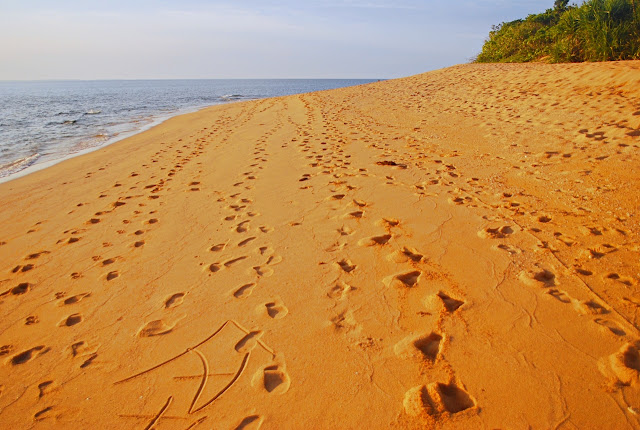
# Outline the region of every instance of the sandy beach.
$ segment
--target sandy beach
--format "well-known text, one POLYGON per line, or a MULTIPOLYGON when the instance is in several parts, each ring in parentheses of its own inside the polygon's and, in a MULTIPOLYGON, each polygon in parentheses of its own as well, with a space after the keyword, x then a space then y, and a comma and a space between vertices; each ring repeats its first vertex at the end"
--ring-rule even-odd
POLYGON ((406 78, 335 90, 217 106, 177 117, 118 143, 0 185, 0 428, 151 429, 475 429, 640 429, 640 265, 640 61, 619 63, 462 65, 406 78))

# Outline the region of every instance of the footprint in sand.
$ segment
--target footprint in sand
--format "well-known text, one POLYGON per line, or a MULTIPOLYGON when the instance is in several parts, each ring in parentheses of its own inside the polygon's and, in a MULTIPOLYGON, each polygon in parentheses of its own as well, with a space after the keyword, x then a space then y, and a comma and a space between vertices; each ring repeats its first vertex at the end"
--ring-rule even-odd
POLYGON ((244 233, 248 231, 248 225, 250 221, 246 220, 248 221, 243 221, 236 225, 235 230, 238 233, 244 233))
POLYGON ((337 242, 325 249, 325 251, 330 252, 336 252, 340 251, 346 247, 346 243, 343 243, 337 242))
POLYGON ((399 219, 393 218, 387 218, 385 217, 378 221, 378 224, 384 226, 391 227, 395 227, 399 225, 400 223, 399 219))
POLYGON ((0 356, 2 356, 7 355, 12 353, 14 349, 14 346, 9 344, 10 345, 4 345, 0 346, 0 356))
POLYGON ((109 281, 116 279, 118 276, 119 278, 119 272, 117 271, 111 271, 113 272, 109 272, 106 276, 106 280, 109 281))
POLYGON ((24 259, 25 260, 31 260, 38 259, 40 256, 50 254, 50 251, 45 250, 37 252, 27 255, 24 259))
POLYGON ((48 380, 43 382, 38 385, 39 393, 39 398, 41 398, 48 394, 49 394, 56 390, 56 389, 60 387, 52 380, 48 380))
POLYGON ((268 316, 274 319, 280 319, 285 317, 288 313, 288 308, 284 305, 280 299, 275 300, 264 304, 264 308, 265 308, 268 316))
POLYGON ((620 283, 628 287, 633 287, 636 282, 632 277, 626 276, 621 276, 617 273, 613 272, 614 273, 609 273, 603 278, 607 280, 612 280, 620 283))
POLYGON ((585 269, 581 267, 577 266, 576 268, 575 266, 575 271, 579 274, 585 276, 589 276, 593 275, 593 272, 589 270, 585 269))
POLYGON ((362 331, 362 327, 357 321, 354 313, 352 309, 348 309, 340 313, 333 318, 331 318, 331 322, 335 330, 338 331, 357 336, 362 331))
POLYGON ((567 304, 572 302, 572 298, 565 292, 564 291, 553 288, 546 291, 546 294, 563 303, 567 304))
POLYGON ((609 331, 617 336, 624 336, 627 334, 626 333, 619 324, 613 321, 601 318, 597 318, 593 321, 595 322, 601 326, 609 330, 609 331))
POLYGON ((504 251, 511 255, 519 254, 523 252, 520 248, 510 245, 504 244, 500 244, 495 246, 495 249, 504 251))
POLYGON ((528 271, 524 271, 519 274, 518 277, 520 281, 530 286, 548 287, 557 286, 556 276, 553 272, 547 269, 540 269, 541 270, 530 272, 528 271))
POLYGON ((256 239, 256 237, 250 237, 241 241, 236 245, 239 247, 243 247, 245 246, 252 241, 256 239))
POLYGON ((212 252, 219 252, 225 249, 227 243, 219 243, 221 244, 214 245, 208 249, 212 252))
POLYGON ((253 350, 264 333, 258 330, 256 331, 252 331, 245 336, 235 345, 234 349, 241 354, 245 354, 253 350))
POLYGON ((244 285, 243 285, 234 291, 233 294, 234 297, 240 299, 245 298, 250 296, 252 292, 256 285, 255 283, 249 283, 244 285))
POLYGON ((56 408, 53 407, 53 406, 49 406, 37 412, 33 415, 33 419, 36 423, 37 422, 45 420, 56 420, 58 413, 58 417, 60 415, 60 411, 56 412, 56 408))
POLYGON ((27 264, 23 266, 21 265, 19 265, 13 268, 11 272, 13 273, 17 273, 19 272, 23 273, 31 270, 35 267, 34 264, 27 264))
POLYGON ((283 258, 279 255, 271 255, 265 263, 267 265, 276 265, 282 262, 283 260, 283 258))
POLYGON ((60 327, 70 327, 82 322, 83 318, 84 317, 80 314, 76 313, 76 314, 69 315, 68 317, 61 321, 58 325, 60 327))
POLYGON ((101 266, 106 266, 115 263, 116 259, 114 258, 110 258, 103 260, 101 264, 103 265, 101 266))
POLYGON ((180 305, 184 302, 184 299, 185 293, 180 292, 172 295, 168 297, 165 301, 164 308, 168 309, 176 307, 180 305))
POLYGON ((70 297, 60 301, 58 304, 59 306, 76 304, 82 300, 91 296, 91 293, 82 293, 70 297))
POLYGON ((85 356, 86 358, 80 366, 80 368, 85 368, 92 364, 94 360, 98 357, 98 354, 94 352, 95 353, 91 353, 85 356))
POLYGON ((263 416, 257 415, 251 415, 244 418, 233 430, 259 430, 264 420, 263 416))
POLYGON ((422 336, 416 339, 412 342, 413 346, 423 355, 426 360, 435 361, 440 353, 441 349, 441 345, 443 338, 440 334, 433 332, 428 335, 422 336))
POLYGON ((254 375, 252 379, 252 386, 262 389, 271 394, 283 394, 287 392, 290 386, 291 381, 283 361, 276 360, 270 365, 260 368, 254 375))
POLYGON ((640 345, 640 341, 636 341, 626 343, 615 353, 605 359, 600 361, 599 366, 605 375, 609 373, 606 368, 610 368, 614 376, 623 385, 637 387, 640 383, 640 355, 639 351, 640 345))
POLYGON ((498 239, 505 238, 515 232, 511 226, 502 226, 493 228, 488 227, 478 232, 478 237, 485 239, 489 238, 490 239, 498 239))
POLYGON ((342 226, 341 228, 337 230, 338 232, 341 236, 345 236, 350 235, 354 233, 354 230, 347 226, 342 226))
POLYGON ((239 256, 241 257, 234 258, 227 261, 224 264, 225 267, 229 268, 243 260, 247 259, 249 257, 245 256, 239 256))
POLYGON ((443 337, 440 333, 433 332, 420 336, 410 336, 403 339, 394 346, 394 351, 397 356, 402 357, 416 357, 429 362, 435 362, 441 353, 443 341, 443 337))
POLYGON ((459 197, 452 197, 448 199, 448 203, 452 205, 461 205, 466 203, 470 203, 474 200, 470 197, 461 197, 457 196, 459 197))
POLYGON ((45 348, 43 344, 35 347, 31 348, 13 356, 8 362, 13 365, 18 365, 26 363, 30 361, 38 356, 48 352, 49 348, 45 348))
POLYGON ((371 247, 372 246, 384 246, 389 242, 392 237, 389 233, 384 235, 374 236, 362 239, 358 241, 358 245, 361 246, 371 247))
POLYGON ((95 345, 92 349, 87 342, 83 341, 79 341, 72 344, 70 348, 72 357, 82 357, 94 355, 97 350, 97 348, 95 345))
POLYGON ((257 252, 261 255, 269 255, 274 253, 274 249, 272 247, 266 246, 261 247, 257 248, 257 252))
POLYGON ((28 292, 32 289, 33 285, 33 284, 25 282, 23 282, 12 288, 0 294, 0 297, 5 297, 3 296, 10 295, 17 296, 22 295, 28 292))
POLYGON ((361 219, 364 215, 364 211, 360 210, 356 211, 354 211, 347 214, 343 217, 348 218, 361 219))
POLYGON ((452 382, 448 384, 440 383, 433 383, 426 386, 422 385, 411 389, 406 393, 403 402, 406 413, 412 416, 419 416, 425 414, 436 416, 445 413, 454 414, 475 407, 475 401, 464 389, 452 382))
POLYGON ((464 301, 454 298, 444 292, 440 291, 432 297, 439 301, 448 313, 453 313, 463 305, 464 301))
POLYGON ((272 268, 261 266, 255 266, 251 269, 260 277, 267 277, 272 276, 274 272, 272 268))
POLYGON ((549 223, 552 219, 551 217, 546 215, 543 215, 538 217, 538 222, 543 223, 549 223))
POLYGON ((342 281, 338 281, 330 290, 327 294, 330 298, 343 301, 351 291, 355 290, 355 288, 348 284, 342 281))
POLYGON ((408 247, 404 247, 400 250, 397 250, 390 254, 387 258, 390 262, 391 261, 398 263, 403 263, 409 261, 415 263, 419 263, 424 259, 424 255, 422 254, 414 248, 408 247))
POLYGON ((177 321, 171 325, 166 323, 162 320, 153 320, 144 325, 139 331, 138 334, 139 337, 150 337, 162 335, 170 333, 174 328, 177 323, 177 321))
POLYGON ((420 279, 422 272, 415 270, 412 271, 401 273, 390 276, 383 279, 383 283, 387 286, 396 285, 410 288, 416 286, 420 279))
POLYGON ((342 259, 336 263, 339 268, 346 273, 349 273, 353 271, 358 267, 352 263, 349 259, 342 259))
POLYGON ((581 301, 577 300, 573 302, 574 307, 580 314, 585 315, 601 315, 608 314, 609 310, 605 308, 602 304, 595 301, 596 300, 591 300, 581 301))

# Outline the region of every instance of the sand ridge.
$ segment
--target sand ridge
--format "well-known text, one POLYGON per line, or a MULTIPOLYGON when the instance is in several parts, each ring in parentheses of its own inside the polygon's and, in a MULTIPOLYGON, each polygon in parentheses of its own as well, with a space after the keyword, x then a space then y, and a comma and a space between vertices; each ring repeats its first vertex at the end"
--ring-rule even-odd
POLYGON ((219 106, 175 118, 117 144, 0 185, 0 421, 5 428, 362 428, 638 428, 640 409, 638 228, 640 117, 640 62, 591 64, 463 65, 406 78, 343 89, 219 106))

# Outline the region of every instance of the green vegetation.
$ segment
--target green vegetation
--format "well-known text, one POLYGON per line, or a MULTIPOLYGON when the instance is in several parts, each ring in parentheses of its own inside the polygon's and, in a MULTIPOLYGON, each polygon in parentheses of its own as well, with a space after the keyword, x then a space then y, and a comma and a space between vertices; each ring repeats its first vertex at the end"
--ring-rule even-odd
POLYGON ((561 62, 606 61, 640 59, 640 0, 587 0, 581 5, 568 5, 568 0, 555 0, 554 8, 547 10, 543 13, 530 15, 526 18, 504 23, 493 27, 475 62, 523 62, 536 61, 561 62))

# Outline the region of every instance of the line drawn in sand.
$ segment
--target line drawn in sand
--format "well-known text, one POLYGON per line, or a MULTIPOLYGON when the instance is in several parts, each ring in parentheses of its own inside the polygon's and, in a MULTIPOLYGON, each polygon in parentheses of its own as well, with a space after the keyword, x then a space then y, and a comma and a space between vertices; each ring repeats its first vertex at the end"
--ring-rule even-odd
MULTIPOLYGON (((190 353, 194 354, 199 358, 202 365, 202 375, 174 376, 174 379, 200 379, 200 383, 187 411, 187 415, 196 414, 211 405, 233 386, 243 374, 247 367, 253 347, 259 346, 271 355, 274 361, 277 357, 275 351, 265 344, 260 338, 262 333, 248 330, 234 320, 227 320, 221 326, 205 339, 193 346, 187 348, 182 352, 154 366, 118 381, 114 382, 114 386, 128 382, 158 369, 190 353), (239 367, 234 373, 210 373, 210 368, 207 358, 198 348, 202 346, 214 338, 230 323, 246 334, 236 345, 236 351, 241 352, 247 351, 244 355, 239 367), (214 395, 203 403, 196 407, 207 384, 209 376, 231 376, 230 381, 214 395)), ((172 394, 156 415, 128 415, 120 414, 119 416, 125 418, 137 418, 150 420, 144 430, 149 430, 155 427, 161 419, 185 419, 177 416, 164 416, 175 398, 172 394)), ((188 428, 193 429, 209 417, 205 416, 192 423, 188 428)))

